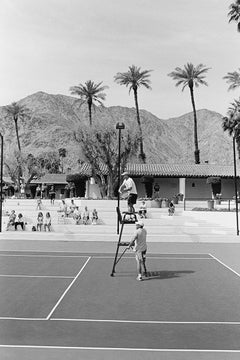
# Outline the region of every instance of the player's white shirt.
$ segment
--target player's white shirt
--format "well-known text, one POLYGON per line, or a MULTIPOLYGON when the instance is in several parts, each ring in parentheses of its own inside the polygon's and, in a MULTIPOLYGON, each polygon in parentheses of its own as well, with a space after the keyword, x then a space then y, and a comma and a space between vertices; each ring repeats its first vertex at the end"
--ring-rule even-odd
POLYGON ((146 239, 147 233, 146 229, 142 228, 138 228, 135 233, 132 239, 133 242, 133 240, 135 241, 134 250, 137 251, 143 251, 147 250, 147 249, 146 239))
POLYGON ((137 194, 136 186, 133 180, 131 180, 133 179, 129 177, 129 178, 124 180, 122 185, 126 186, 124 187, 128 189, 129 188, 130 188, 132 189, 128 191, 128 194, 137 194))

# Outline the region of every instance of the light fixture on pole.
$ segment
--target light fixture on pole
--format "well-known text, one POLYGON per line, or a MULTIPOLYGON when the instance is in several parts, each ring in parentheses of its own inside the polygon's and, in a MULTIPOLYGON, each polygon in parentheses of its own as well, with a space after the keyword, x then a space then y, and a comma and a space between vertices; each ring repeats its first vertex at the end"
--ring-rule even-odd
POLYGON ((3 192, 3 137, 1 133, 0 132, 1 144, 1 165, 0 172, 1 170, 0 177, 0 232, 2 232, 2 212, 3 192))
MULTIPOLYGON (((121 122, 122 123, 118 122, 116 125, 116 129, 119 130, 118 145, 118 189, 120 188, 120 184, 121 170, 121 130, 124 129, 125 129, 125 124, 121 122)), ((119 216, 118 214, 117 223, 117 234, 119 234, 119 223, 120 221, 119 216)), ((118 200, 117 204, 118 210, 120 207, 120 194, 118 191, 118 200)))
POLYGON ((239 125, 238 123, 234 128, 233 143, 233 151, 234 169, 234 182, 235 194, 236 214, 236 227, 238 237, 239 235, 239 226, 238 209, 238 198, 237 181, 237 176, 236 159, 236 138, 237 134, 236 132, 239 128, 240 123, 239 125))

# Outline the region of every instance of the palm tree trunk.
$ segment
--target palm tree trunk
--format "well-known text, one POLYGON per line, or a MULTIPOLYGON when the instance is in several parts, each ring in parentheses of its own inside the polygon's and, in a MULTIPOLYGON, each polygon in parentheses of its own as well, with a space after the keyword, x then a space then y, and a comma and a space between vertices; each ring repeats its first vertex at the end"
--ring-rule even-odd
POLYGON ((140 157, 142 160, 145 164, 146 156, 144 152, 143 145, 143 139, 141 123, 140 118, 138 102, 137 89, 134 89, 134 97, 136 110, 137 120, 139 128, 140 134, 140 157))
POLYGON ((195 105, 193 89, 193 86, 189 86, 190 90, 192 105, 193 109, 194 123, 194 139, 195 149, 194 153, 195 159, 195 164, 200 164, 200 152, 198 148, 198 143, 197 126, 197 118, 195 105))
POLYGON ((90 101, 88 101, 89 118, 90 126, 91 128, 92 125, 92 102, 90 101))
POLYGON ((19 135, 18 129, 17 120, 18 119, 14 118, 15 125, 15 129, 16 133, 18 146, 19 152, 21 152, 21 148, 20 144, 19 135))

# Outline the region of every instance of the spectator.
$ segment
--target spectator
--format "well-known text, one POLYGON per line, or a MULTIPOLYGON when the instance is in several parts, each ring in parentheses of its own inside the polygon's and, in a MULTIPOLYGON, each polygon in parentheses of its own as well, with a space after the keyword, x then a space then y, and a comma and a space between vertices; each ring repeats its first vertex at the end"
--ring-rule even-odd
POLYGON ((43 183, 41 189, 41 198, 44 199, 46 198, 47 192, 47 187, 45 183, 43 183))
POLYGON ((50 233, 51 229, 51 216, 49 212, 47 212, 45 217, 44 224, 44 228, 45 232, 47 228, 50 233))
POLYGON ((6 231, 8 231, 10 227, 10 226, 14 226, 15 225, 16 215, 15 210, 12 210, 9 216, 9 220, 7 224, 6 231))
POLYGON ((75 221, 76 225, 79 225, 80 223, 81 218, 81 214, 79 210, 79 208, 77 205, 73 213, 73 218, 75 221))
POLYGON ((36 189, 36 196, 37 198, 41 198, 41 188, 39 184, 36 189))
POLYGON ((139 214, 141 218, 146 218, 147 209, 145 201, 142 201, 142 202, 139 209, 139 214))
POLYGON ((37 198, 37 206, 36 210, 41 210, 42 204, 41 198, 39 198, 41 197, 37 198))
POLYGON ((55 195, 54 186, 52 185, 49 192, 51 205, 54 205, 55 197, 55 195))
POLYGON ((94 209, 92 213, 91 220, 92 220, 92 224, 96 225, 97 223, 98 218, 98 214, 96 209, 94 209))
POLYGON ((41 212, 39 212, 37 218, 37 231, 40 230, 38 231, 42 231, 43 221, 43 213, 41 212))
POLYGON ((169 204, 168 213, 169 216, 172 216, 174 214, 175 210, 175 206, 172 200, 169 204))
POLYGON ((64 213, 64 217, 65 215, 67 218, 68 214, 67 205, 65 201, 66 200, 62 200, 61 204, 60 205, 60 210, 59 211, 64 213))
POLYGON ((89 212, 87 206, 85 206, 85 209, 83 213, 83 224, 86 225, 89 219, 89 212))
POLYGON ((19 213, 14 225, 15 225, 15 231, 17 230, 17 226, 20 225, 23 231, 24 229, 24 222, 23 215, 20 213, 19 213))
POLYGON ((71 199, 71 203, 69 207, 69 214, 67 215, 73 215, 74 211, 76 207, 76 204, 74 203, 74 199, 71 199))
POLYGON ((25 198, 25 186, 23 182, 21 182, 20 187, 20 196, 21 198, 25 198))

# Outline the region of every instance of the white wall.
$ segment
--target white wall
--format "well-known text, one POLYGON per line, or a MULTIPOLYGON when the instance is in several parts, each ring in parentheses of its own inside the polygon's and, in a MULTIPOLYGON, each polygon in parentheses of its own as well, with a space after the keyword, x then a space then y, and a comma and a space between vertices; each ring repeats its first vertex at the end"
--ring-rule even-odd
MULTIPOLYGON (((179 189, 179 179, 177 178, 155 178, 153 183, 158 183, 160 187, 159 196, 159 197, 164 198, 170 198, 175 195, 176 195, 180 192, 179 189)), ((138 197, 146 197, 145 189, 144 184, 140 183, 140 178, 134 178, 138 193, 138 197)))
POLYGON ((186 190, 185 197, 188 198, 197 198, 210 199, 212 198, 212 194, 211 185, 206 183, 206 178, 202 179, 190 178, 186 178, 186 190))

